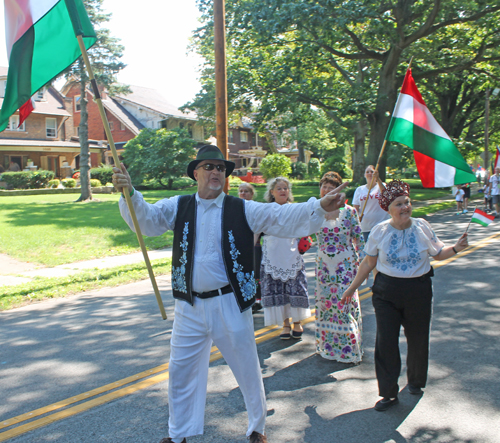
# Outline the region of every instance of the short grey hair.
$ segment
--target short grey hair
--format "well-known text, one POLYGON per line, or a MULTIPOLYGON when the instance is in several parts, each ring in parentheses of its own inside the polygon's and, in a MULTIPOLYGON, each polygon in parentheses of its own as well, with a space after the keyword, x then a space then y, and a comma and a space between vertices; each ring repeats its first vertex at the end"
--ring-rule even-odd
POLYGON ((270 202, 275 202, 275 200, 271 192, 275 188, 278 183, 278 182, 282 182, 286 183, 289 189, 288 202, 293 202, 294 198, 292 192, 292 185, 290 181, 285 177, 280 176, 269 180, 267 184, 267 189, 265 194, 264 195, 264 200, 267 202, 272 203, 270 202))

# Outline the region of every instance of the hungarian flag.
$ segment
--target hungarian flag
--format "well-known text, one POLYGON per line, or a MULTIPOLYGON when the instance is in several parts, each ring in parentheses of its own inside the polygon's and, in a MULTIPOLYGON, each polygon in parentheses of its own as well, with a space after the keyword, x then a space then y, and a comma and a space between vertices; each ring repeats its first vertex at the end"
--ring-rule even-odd
POLYGON ((495 217, 492 215, 488 215, 487 213, 476 208, 474 212, 470 221, 471 222, 477 223, 483 226, 487 226, 491 223, 492 223, 495 217))
POLYGON ((451 139, 437 122, 428 109, 415 83, 411 73, 411 69, 408 69, 394 110, 386 136, 386 140, 401 143, 413 149, 417 169, 424 187, 447 187, 476 181, 477 179, 451 139))
POLYGON ((84 43, 88 50, 97 40, 96 36, 83 4, 82 0, 5 0, 5 13, 7 52, 9 59, 9 67, 5 95, 0 112, 0 132, 8 126, 10 116, 20 109, 20 120, 26 118, 32 110, 31 96, 56 77, 78 59, 81 53, 76 35, 82 35, 84 43))

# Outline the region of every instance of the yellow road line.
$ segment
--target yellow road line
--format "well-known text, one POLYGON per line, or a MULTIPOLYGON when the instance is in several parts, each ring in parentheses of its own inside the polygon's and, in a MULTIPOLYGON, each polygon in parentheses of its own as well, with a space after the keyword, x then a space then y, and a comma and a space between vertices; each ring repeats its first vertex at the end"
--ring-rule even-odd
MULTIPOLYGON (((4 432, 0 433, 0 442, 4 441, 30 431, 106 403, 133 393, 169 379, 168 362, 151 369, 67 399, 6 420, 0 423, 0 429, 5 428, 68 406, 75 403, 83 401, 79 404, 33 421, 4 432), (112 390, 115 391, 90 400, 86 399, 112 390), (128 384, 133 384, 120 389, 115 389, 128 384)), ((443 266, 457 259, 462 256, 467 255, 499 239, 500 233, 496 233, 470 246, 459 254, 442 261, 435 261, 431 263, 435 268, 443 266)), ((274 325, 265 327, 255 331, 256 343, 258 344, 280 335, 282 326, 274 325)), ((211 350, 210 362, 216 361, 223 357, 215 345, 211 350)), ((360 301, 367 299, 372 295, 371 288, 366 288, 358 292, 360 301)), ((302 325, 315 321, 315 315, 303 320, 302 325)))

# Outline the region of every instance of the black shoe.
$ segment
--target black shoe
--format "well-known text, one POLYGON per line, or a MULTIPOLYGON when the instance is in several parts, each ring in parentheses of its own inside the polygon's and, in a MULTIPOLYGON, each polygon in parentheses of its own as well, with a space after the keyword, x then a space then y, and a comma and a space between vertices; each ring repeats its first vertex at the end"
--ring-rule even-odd
POLYGON ((408 386, 408 390, 410 394, 415 395, 422 395, 423 393, 422 389, 419 387, 409 384, 408 386))
POLYGON ((262 308, 262 306, 260 302, 255 302, 252 306, 252 312, 254 313, 260 311, 262 308))
POLYGON ((399 403, 399 401, 397 397, 392 399, 390 398, 384 398, 376 403, 374 407, 375 410, 380 412, 385 411, 391 407, 399 403))

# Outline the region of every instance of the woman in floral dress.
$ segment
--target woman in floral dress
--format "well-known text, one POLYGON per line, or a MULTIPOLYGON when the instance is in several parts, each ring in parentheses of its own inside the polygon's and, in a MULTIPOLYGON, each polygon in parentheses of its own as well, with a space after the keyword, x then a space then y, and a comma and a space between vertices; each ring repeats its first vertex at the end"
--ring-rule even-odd
MULTIPOLYGON (((362 321, 358 295, 356 291, 350 304, 342 305, 340 301, 344 291, 350 284, 356 275, 364 245, 364 241, 356 210, 349 205, 338 210, 327 214, 321 230, 317 233, 318 253, 316 261, 316 276, 317 282, 315 294, 316 300, 316 347, 319 354, 326 359, 347 363, 357 363, 361 361, 363 353, 362 338, 362 321)), ((320 181, 320 192, 322 197, 342 183, 341 177, 335 172, 327 172, 320 181)))

